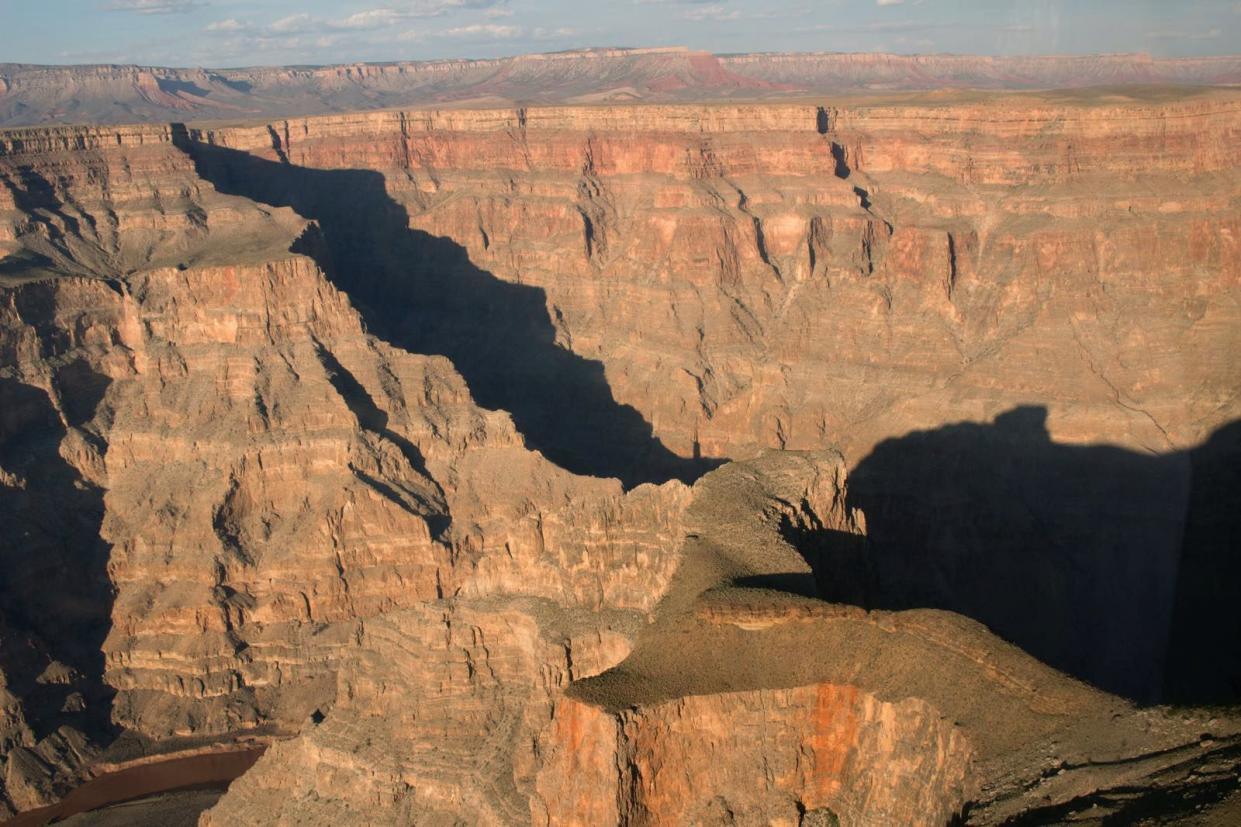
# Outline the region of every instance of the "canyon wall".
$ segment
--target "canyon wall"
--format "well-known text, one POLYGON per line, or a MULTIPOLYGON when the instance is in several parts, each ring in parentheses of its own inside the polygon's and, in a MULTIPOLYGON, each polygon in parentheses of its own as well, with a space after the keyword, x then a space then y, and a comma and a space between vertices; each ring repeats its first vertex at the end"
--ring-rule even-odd
MULTIPOLYGON (((163 129, 103 138, 60 133, 5 143, 7 278, 0 317, 4 394, 4 509, 17 520, 5 549, 6 728, 3 743, 8 807, 24 809, 47 802, 75 778, 117 727, 157 742, 174 737, 224 737, 257 729, 292 730, 333 703, 341 656, 359 647, 366 620, 441 600, 484 601, 496 593, 591 611, 648 612, 675 566, 668 544, 685 494, 679 483, 624 494, 613 480, 576 478, 524 448, 506 413, 480 410, 447 359, 402 352, 366 334, 357 312, 311 259, 288 251, 307 226, 295 215, 215 193, 163 129)), ((546 657, 559 664, 569 655, 556 639, 546 657)))
MULTIPOLYGON (((1007 512, 982 522, 968 515, 977 492, 953 479, 999 457, 986 493, 1027 518, 1040 583, 1053 583, 1105 545, 1129 581, 1166 585, 1115 604, 1169 638, 1118 652, 1141 662, 1113 691, 1159 694, 1169 651, 1193 668, 1219 649, 1175 647, 1177 636, 1221 624, 1230 589, 1228 466, 1241 339, 1240 97, 1221 90, 1151 101, 1008 95, 908 104, 708 104, 373 112, 232 126, 53 127, 0 133, 0 509, 8 527, 0 556, 0 757, 5 813, 47 803, 84 775, 120 729, 152 745, 257 732, 285 735, 204 819, 205 823, 572 823, 584 810, 623 823, 818 823, 882 812, 903 823, 939 823, 969 806, 977 824, 1098 798, 1124 814, 1126 785, 1190 792, 1236 780, 1232 718, 1144 711, 1073 679, 1103 684, 1112 672, 1089 673, 1096 634, 1084 651, 1035 652, 1074 676, 1061 675, 957 614, 909 609, 946 587, 1004 594, 965 556, 906 561, 893 548, 974 548, 1004 539, 1007 512), (1024 503, 1086 480, 1103 455, 1116 501, 1087 519, 1048 523, 1024 503), (689 726, 708 731, 728 762, 691 750, 689 726), (957 513, 976 530, 936 534, 938 513, 957 513), (1201 559, 1182 580, 1185 538, 1201 559), (602 785, 576 787, 569 766, 602 785), (916 768, 876 781, 877 767, 916 768)), ((977 600, 941 605, 1003 627, 977 600)), ((1040 641, 1018 623, 996 630, 1034 652, 1040 641)), ((1210 676, 1226 692, 1232 666, 1210 676)))
POLYGON ((912 699, 894 707, 849 687, 822 684, 792 689, 760 691, 739 696, 694 696, 616 717, 570 699, 557 708, 534 816, 534 824, 761 824, 784 825, 814 824, 814 813, 831 814, 846 824, 946 825, 961 809, 971 757, 965 738, 928 706, 912 699), (729 755, 726 761, 703 762, 703 753, 729 755))
MULTIPOLYGON (((378 170, 384 178, 369 220, 403 209, 413 230, 456 241, 467 255, 433 267, 470 266, 488 277, 544 292, 538 333, 602 365, 615 399, 638 410, 664 445, 680 456, 739 457, 766 447, 811 448, 835 442, 856 459, 882 437, 957 419, 985 419, 1023 402, 1045 405, 1053 437, 1074 442, 1104 441, 1156 451, 1191 446, 1237 414, 1230 354, 1238 346, 1237 170, 1241 105, 1233 94, 1155 105, 1086 105, 1008 98, 954 105, 823 108, 793 105, 605 108, 370 114, 279 122, 264 127, 192 131, 194 144, 238 150, 297 168, 378 170)), ((441 321, 466 314, 421 295, 432 265, 382 261, 386 234, 348 226, 365 218, 333 215, 331 204, 309 204, 306 187, 256 163, 230 191, 296 207, 336 232, 339 276, 360 296, 380 282, 389 297, 408 285, 407 307, 383 307, 385 329, 439 326, 412 345, 448 349, 453 336, 485 341, 485 323, 441 321)), ((450 353, 473 385, 486 370, 450 353)), ((483 404, 519 409, 511 394, 483 404)))

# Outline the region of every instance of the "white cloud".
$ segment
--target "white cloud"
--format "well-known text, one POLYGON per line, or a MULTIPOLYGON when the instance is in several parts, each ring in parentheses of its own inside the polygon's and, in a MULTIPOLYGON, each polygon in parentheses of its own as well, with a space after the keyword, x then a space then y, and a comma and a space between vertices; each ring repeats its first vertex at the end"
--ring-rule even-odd
POLYGON ((887 6, 891 6, 902 5, 904 2, 904 0, 876 0, 876 5, 882 7, 887 6))
POLYGON ((127 11, 142 14, 163 14, 187 12, 199 7, 207 5, 206 0, 114 0, 104 8, 114 11, 127 11))
POLYGON ((212 22, 205 29, 210 32, 239 32, 247 30, 248 26, 233 18, 212 22))
POLYGON ((410 17, 425 17, 440 16, 455 10, 481 10, 506 5, 508 0, 409 0, 398 4, 398 10, 410 17))
POLYGON ((696 22, 707 21, 722 21, 739 19, 741 13, 736 9, 729 10, 718 4, 714 4, 685 10, 678 15, 683 19, 696 22))
POLYGON ((550 40, 565 37, 570 37, 575 36, 579 33, 577 29, 570 27, 559 27, 552 29, 541 27, 536 27, 531 33, 532 37, 537 40, 550 40))
POLYGON ((347 29, 367 29, 378 28, 392 25, 409 18, 411 14, 391 9, 381 8, 359 12, 337 21, 335 25, 347 29))
POLYGON ((280 33, 288 33, 305 32, 317 26, 319 22, 306 13, 299 13, 276 20, 267 27, 269 31, 280 33))
POLYGON ((486 39, 509 39, 520 37, 525 31, 519 26, 484 23, 486 24, 477 23, 464 26, 450 28, 436 33, 440 37, 486 39))
MULTIPOLYGON (((214 33, 248 33, 258 36, 287 35, 308 35, 325 37, 337 32, 352 31, 369 31, 394 27, 412 19, 441 16, 455 10, 483 10, 488 18, 511 16, 512 12, 504 7, 508 0, 414 0, 402 4, 359 11, 340 18, 322 18, 304 12, 286 16, 265 25, 251 25, 232 18, 208 24, 206 31, 214 33)), ((516 27, 477 23, 477 27, 463 26, 448 30, 455 36, 492 33, 495 37, 512 37, 516 27)), ((169 0, 129 0, 142 3, 169 2, 169 0)), ((180 2, 196 2, 199 0, 180 0, 180 2)))

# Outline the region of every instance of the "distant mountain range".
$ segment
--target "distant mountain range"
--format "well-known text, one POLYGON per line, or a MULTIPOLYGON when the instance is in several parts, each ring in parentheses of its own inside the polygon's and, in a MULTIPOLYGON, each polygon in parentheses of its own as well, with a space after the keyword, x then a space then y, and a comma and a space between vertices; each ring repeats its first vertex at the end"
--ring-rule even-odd
POLYGON ((103 65, 57 66, 0 64, 0 126, 54 123, 104 123, 265 118, 392 107, 625 102, 790 97, 836 93, 949 88, 1034 89, 1148 85, 1216 85, 1241 83, 1241 55, 1180 59, 1157 59, 1142 54, 1010 57, 820 53, 764 53, 719 55, 679 48, 596 49, 495 59, 216 69, 103 65))

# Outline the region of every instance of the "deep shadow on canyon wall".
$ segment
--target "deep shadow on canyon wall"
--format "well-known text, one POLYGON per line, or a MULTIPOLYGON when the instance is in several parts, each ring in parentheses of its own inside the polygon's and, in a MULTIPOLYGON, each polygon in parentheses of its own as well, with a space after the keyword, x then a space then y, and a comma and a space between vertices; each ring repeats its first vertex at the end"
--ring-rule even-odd
MULTIPOLYGON (((1241 556, 1239 552, 1241 424, 1228 425, 1194 450, 1154 456, 1114 447, 1058 445, 1050 440, 1042 408, 1024 406, 999 417, 993 425, 954 424, 884 442, 852 470, 848 504, 865 512, 868 535, 864 540, 822 532, 794 538, 810 560, 825 598, 885 609, 936 607, 973 617, 1043 661, 1110 691, 1144 702, 1231 702, 1241 695, 1241 556)), ((407 211, 387 194, 382 174, 364 169, 317 170, 194 141, 185 127, 175 126, 173 141, 193 158, 199 174, 222 192, 293 209, 319 226, 297 248, 316 257, 331 280, 351 297, 371 331, 409 352, 446 355, 464 376, 479 405, 509 411, 530 446, 574 473, 619 477, 627 486, 673 478, 692 481, 719 461, 679 457, 662 445, 637 410, 615 401, 601 365, 557 345, 543 289, 505 282, 472 264, 463 246, 409 227, 407 211)))
POLYGON ((104 683, 102 644, 110 628, 113 588, 106 569, 110 548, 99 535, 104 511, 102 490, 85 479, 59 452, 69 427, 78 427, 90 420, 110 381, 77 361, 59 369, 54 383, 68 389, 56 404, 46 389, 0 376, 0 467, 10 476, 0 481, 0 523, 3 527, 0 558, 0 662, 10 691, 22 699, 26 721, 40 740, 66 724, 99 738, 113 732, 109 714, 114 691, 104 683))
POLYGON ((349 295, 372 332, 406 351, 447 356, 466 380, 476 401, 485 408, 508 411, 529 446, 573 473, 620 478, 626 487, 676 478, 690 483, 720 460, 680 457, 663 446, 636 408, 616 402, 601 365, 558 345, 543 289, 506 282, 472 264, 465 249, 453 241, 410 228, 408 212, 388 195, 380 172, 356 169, 322 170, 265 160, 246 153, 193 140, 185 126, 174 125, 174 143, 193 158, 199 174, 219 191, 273 206, 287 206, 319 225, 319 236, 303 239, 297 250, 315 256, 333 283, 349 295))
POLYGON ((972 617, 1045 662, 1097 686, 1144 703, 1230 703, 1241 699, 1241 421, 1226 425, 1195 449, 1162 455, 1143 454, 1111 446, 1076 446, 1053 443, 1045 426, 1046 409, 1027 405, 997 417, 993 424, 953 424, 884 441, 849 474, 848 505, 865 513, 867 538, 822 532, 794 537, 813 566, 824 598, 879 609, 940 608, 972 617))

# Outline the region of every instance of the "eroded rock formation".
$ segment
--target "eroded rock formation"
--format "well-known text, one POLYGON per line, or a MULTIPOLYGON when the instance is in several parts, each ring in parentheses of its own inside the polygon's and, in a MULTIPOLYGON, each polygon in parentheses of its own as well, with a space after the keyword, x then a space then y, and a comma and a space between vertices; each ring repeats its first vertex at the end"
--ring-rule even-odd
POLYGON ((0 596, 0 759, 7 812, 48 803, 91 770, 120 730, 156 751, 184 739, 278 738, 202 823, 910 823, 1058 818, 1093 805, 1118 818, 1186 812, 1227 795, 1238 779, 1238 719, 1226 713, 1134 707, 1132 699, 1236 700, 1237 650, 1225 606, 1234 598, 1236 354, 1241 351, 1238 95, 1216 90, 1158 100, 1006 95, 917 105, 748 104, 403 111, 308 118, 237 127, 48 128, 0 133, 0 514, 5 517, 0 596), (1003 574, 1047 592, 1048 628, 1017 623, 1003 574), (990 496, 987 520, 970 505, 990 496))
MULTIPOLYGON (((106 545, 107 574, 88 571, 92 587, 107 589, 107 600, 79 601, 92 613, 107 666, 93 674, 114 691, 111 720, 148 738, 234 733, 265 725, 293 729, 334 698, 340 657, 358 646, 366 619, 453 596, 521 595, 594 610, 608 605, 630 612, 649 608, 674 565, 665 551, 683 496, 676 486, 622 494, 616 481, 574 478, 524 448, 507 415, 480 410, 447 360, 398 351, 366 335, 356 312, 309 258, 288 252, 304 223, 293 214, 218 195, 193 176, 192 161, 173 146, 166 131, 152 167, 138 166, 125 148, 95 147, 58 156, 75 167, 50 181, 25 164, 10 168, 17 201, 36 175, 56 209, 18 214, 16 263, 39 254, 39 269, 24 269, 6 291, 3 327, 10 462, 5 467, 15 506, 33 522, 58 525, 57 510, 70 505, 40 478, 19 476, 27 465, 43 476, 59 465, 95 484, 64 482, 101 502, 92 541, 106 545), (147 206, 193 228, 174 234, 177 263, 46 279, 45 269, 83 245, 103 264, 129 260, 121 232, 78 238, 67 227, 108 227, 112 195, 74 191, 76 175, 88 180, 115 170, 128 184, 148 186, 147 206), (196 239, 233 263, 197 259, 196 239), (168 191, 181 199, 158 207, 168 191)), ((29 604, 36 580, 86 565, 86 544, 60 542, 51 552, 29 544, 8 546, 13 594, 6 593, 6 615, 29 604)), ((20 755, 43 744, 22 728, 14 744, 20 755)), ((33 618, 23 628, 44 635, 58 634, 56 624, 33 618)), ((155 235, 142 254, 156 256, 169 236, 155 235)), ((40 764, 50 794, 60 779, 40 764)))
POLYGON ((1077 443, 1102 441, 1159 452, 1195 445, 1235 414, 1231 354, 1238 345, 1236 190, 1241 111, 1232 93, 1160 104, 1085 104, 1011 95, 954 107, 868 106, 852 109, 806 106, 625 107, 369 114, 282 122, 249 129, 190 130, 185 139, 203 174, 226 191, 300 210, 321 224, 337 283, 366 305, 370 325, 408 348, 451 357, 484 405, 512 411, 533 446, 552 455, 563 421, 540 429, 538 405, 521 397, 556 345, 603 365, 602 379, 615 400, 638 411, 663 445, 681 457, 742 457, 768 447, 803 449, 835 443, 856 459, 881 438, 959 418, 986 419, 1025 402, 1047 405, 1052 437, 1077 443))

